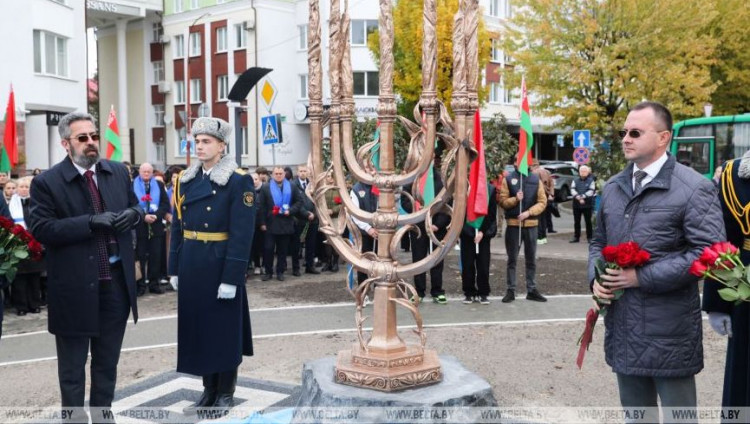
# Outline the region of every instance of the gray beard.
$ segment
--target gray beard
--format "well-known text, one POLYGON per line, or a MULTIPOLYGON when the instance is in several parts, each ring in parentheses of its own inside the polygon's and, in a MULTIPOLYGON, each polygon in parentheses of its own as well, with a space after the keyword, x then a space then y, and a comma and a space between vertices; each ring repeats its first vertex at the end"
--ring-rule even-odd
POLYGON ((72 161, 79 166, 85 169, 89 169, 99 161, 99 156, 97 153, 96 157, 89 157, 85 154, 80 155, 71 155, 72 161))

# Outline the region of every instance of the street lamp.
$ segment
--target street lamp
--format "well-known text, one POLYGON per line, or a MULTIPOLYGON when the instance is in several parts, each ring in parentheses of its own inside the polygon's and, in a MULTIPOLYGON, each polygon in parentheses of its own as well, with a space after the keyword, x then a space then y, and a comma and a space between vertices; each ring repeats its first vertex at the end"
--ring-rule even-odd
MULTIPOLYGON (((190 141, 191 127, 191 113, 190 82, 190 57, 191 59, 190 50, 190 29, 197 24, 198 21, 203 18, 211 14, 207 12, 196 18, 188 28, 188 44, 186 64, 187 64, 186 77, 185 76, 186 84, 186 115, 187 119, 186 126, 186 162, 189 167, 191 158, 191 145, 190 141)), ((201 53, 202 55, 202 48, 201 53)))
POLYGON ((707 103, 705 104, 704 105, 704 116, 707 117, 711 117, 713 105, 711 103, 707 103))

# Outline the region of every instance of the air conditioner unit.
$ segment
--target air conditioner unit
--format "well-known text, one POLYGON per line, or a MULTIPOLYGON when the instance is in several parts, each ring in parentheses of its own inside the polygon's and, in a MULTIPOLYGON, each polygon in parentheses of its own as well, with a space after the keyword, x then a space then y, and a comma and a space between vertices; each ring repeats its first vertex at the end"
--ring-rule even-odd
POLYGON ((171 36, 162 34, 159 39, 159 42, 163 44, 169 44, 171 40, 171 36))
POLYGON ((158 92, 161 93, 170 93, 171 91, 171 82, 167 81, 159 81, 158 84, 158 92))

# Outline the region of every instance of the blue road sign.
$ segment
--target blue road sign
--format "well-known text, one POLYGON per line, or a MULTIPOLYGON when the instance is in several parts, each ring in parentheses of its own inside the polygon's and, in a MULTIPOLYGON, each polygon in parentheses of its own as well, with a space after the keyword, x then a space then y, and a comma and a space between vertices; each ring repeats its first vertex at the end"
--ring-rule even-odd
POLYGON ((577 164, 582 165, 587 164, 590 159, 590 153, 588 149, 584 147, 577 147, 574 151, 573 159, 577 164))
POLYGON ((263 145, 276 144, 280 142, 279 120, 277 119, 277 115, 269 115, 261 118, 261 125, 263 137, 263 145))
POLYGON ((557 137, 557 145, 560 147, 564 147, 564 137, 562 134, 558 134, 557 137))
POLYGON ((590 147, 590 130, 575 130, 573 134, 574 147, 583 147, 587 148, 590 147))
MULTIPOLYGON (((180 142, 180 155, 186 155, 187 153, 187 148, 188 140, 182 139, 180 142)), ((195 149, 194 145, 192 141, 190 141, 191 152, 191 156, 195 156, 195 149)))

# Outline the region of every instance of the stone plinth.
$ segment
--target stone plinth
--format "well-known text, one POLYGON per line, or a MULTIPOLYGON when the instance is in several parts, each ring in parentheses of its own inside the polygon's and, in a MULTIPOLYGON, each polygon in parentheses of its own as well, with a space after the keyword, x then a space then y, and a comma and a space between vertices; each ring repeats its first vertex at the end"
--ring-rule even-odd
POLYGON ((387 407, 397 408, 401 407, 416 408, 442 407, 455 408, 466 407, 457 419, 449 422, 477 422, 478 417, 474 417, 470 407, 483 407, 498 406, 488 382, 476 374, 466 369, 454 356, 440 356, 439 361, 442 368, 442 381, 436 384, 395 392, 385 392, 342 385, 335 382, 336 357, 327 357, 306 363, 303 368, 301 393, 297 404, 297 408, 363 408, 357 421, 376 422, 389 422, 389 418, 386 414, 387 407))

